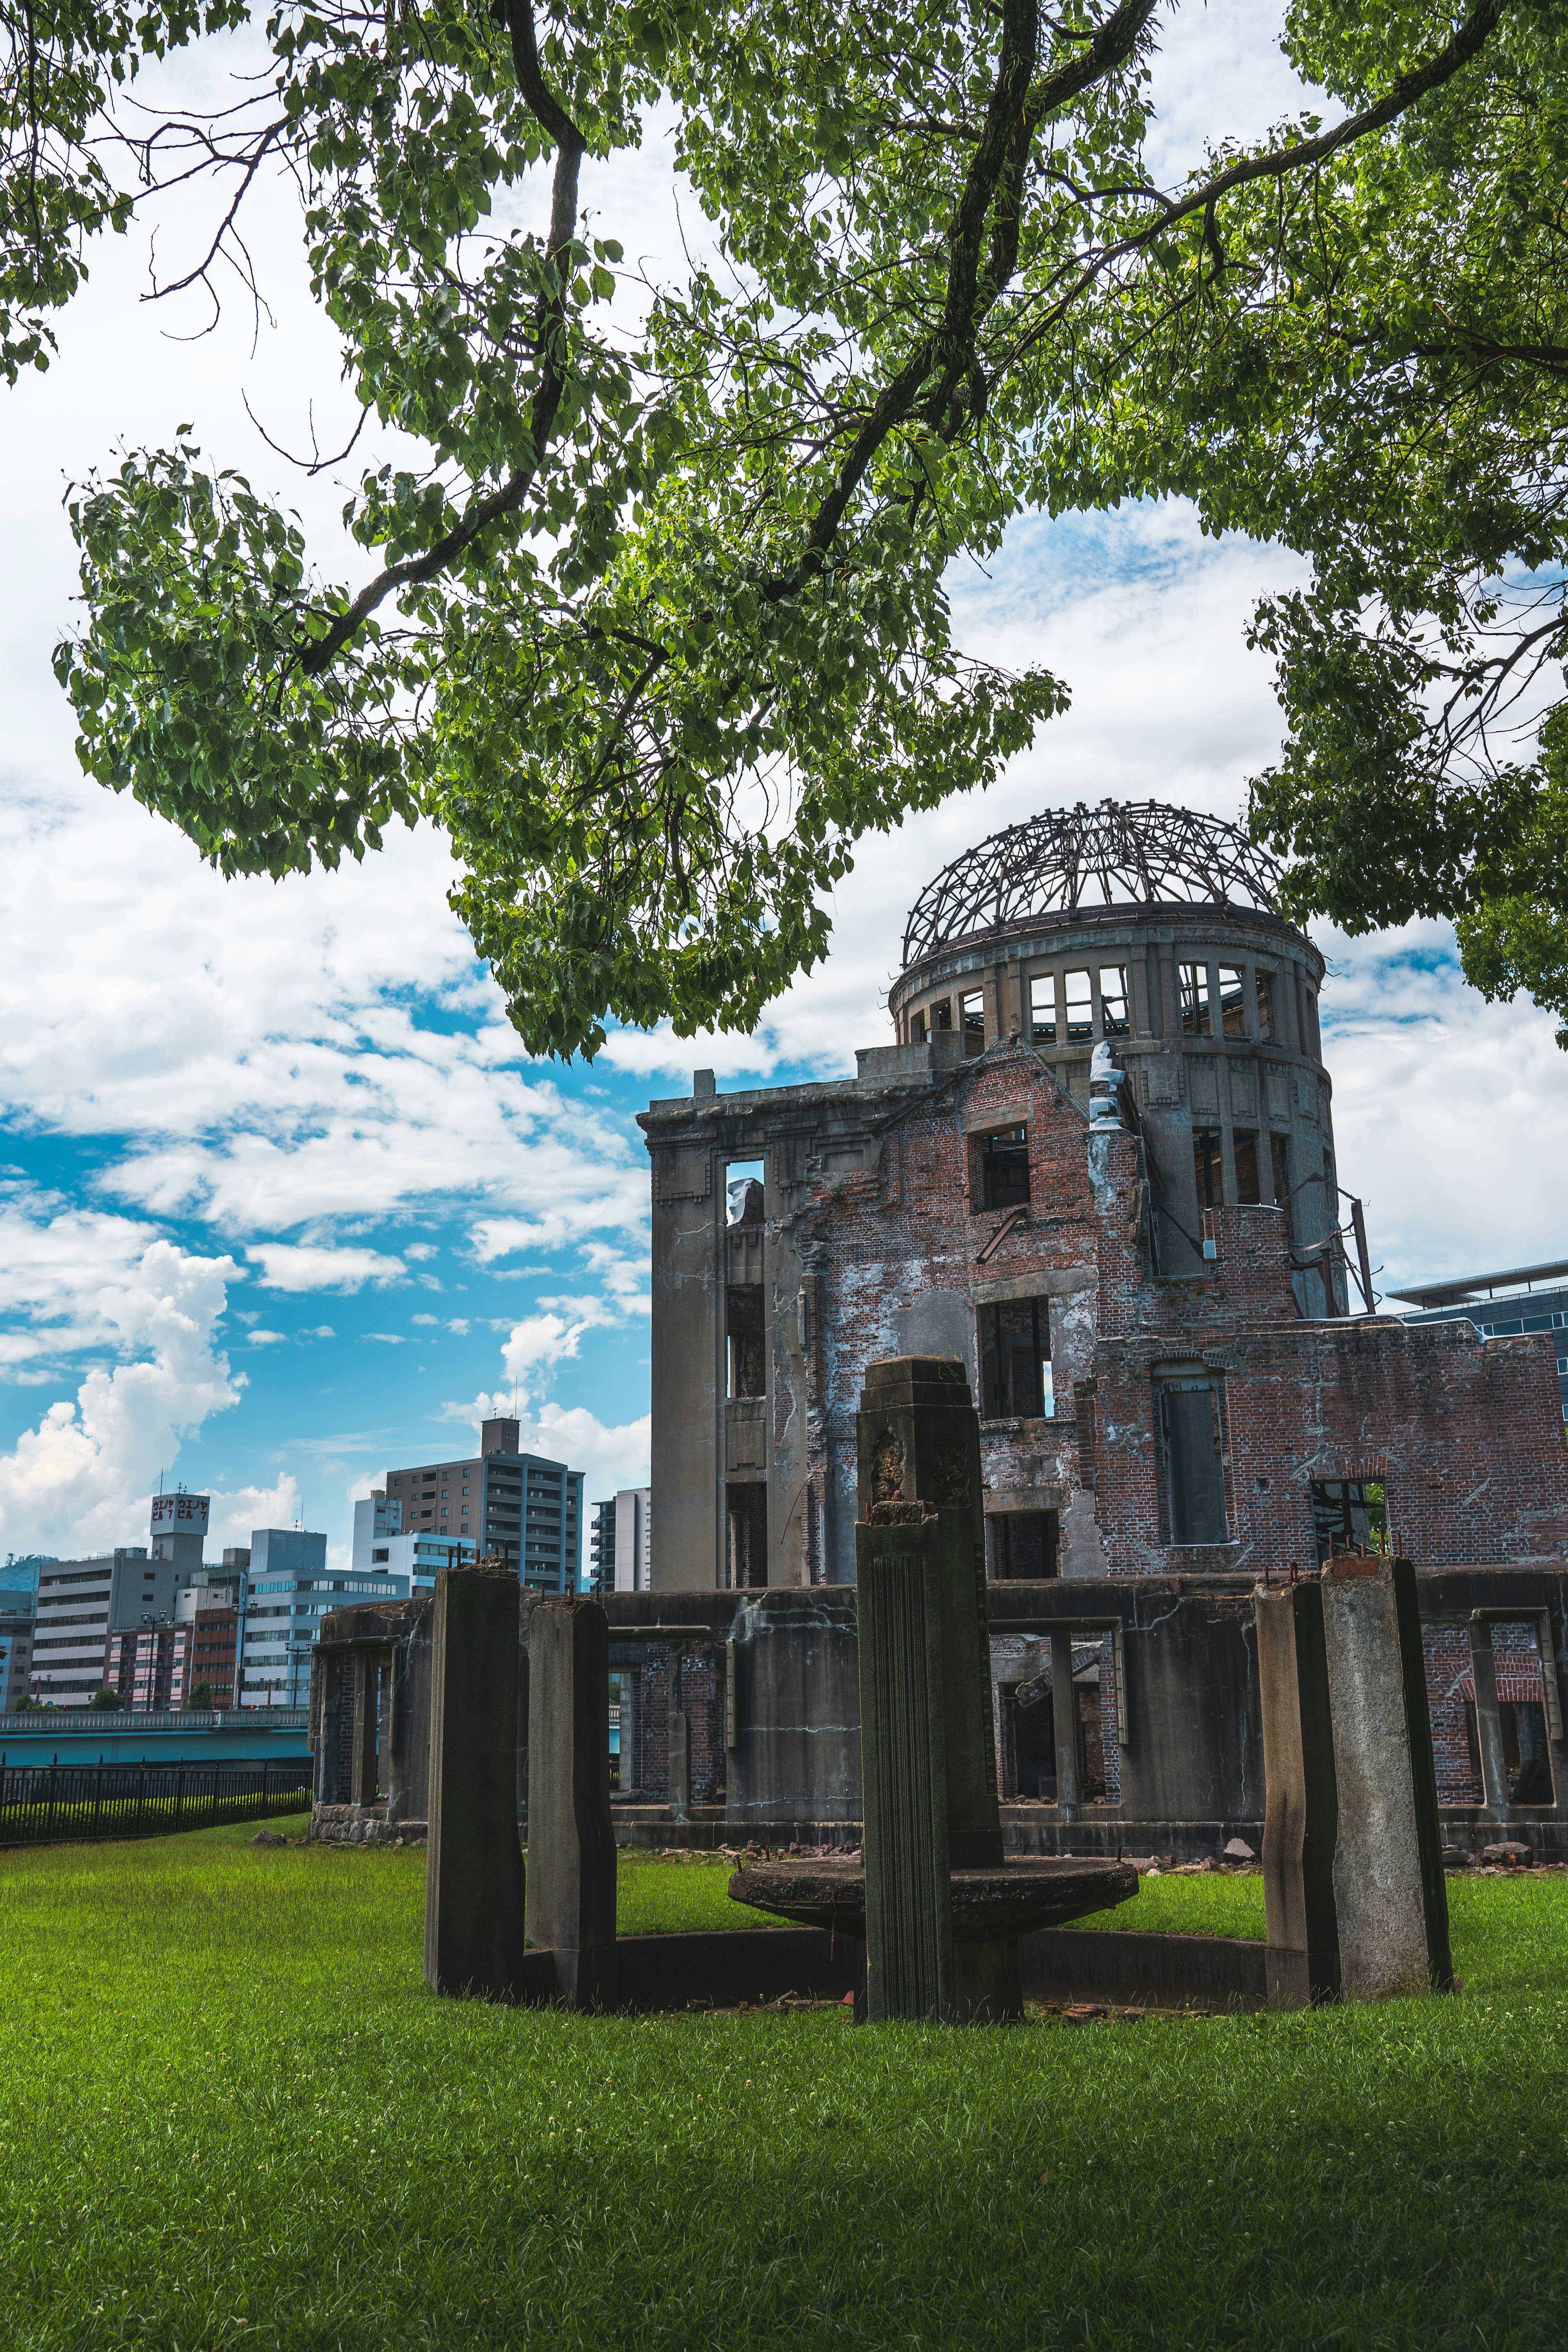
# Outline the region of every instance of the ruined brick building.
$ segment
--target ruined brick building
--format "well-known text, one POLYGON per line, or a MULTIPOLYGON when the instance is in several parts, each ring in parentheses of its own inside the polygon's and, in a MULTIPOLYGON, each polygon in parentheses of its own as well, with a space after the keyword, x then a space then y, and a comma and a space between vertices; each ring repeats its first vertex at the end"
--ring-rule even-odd
MULTIPOLYGON (((979 1410, 992 1675, 1002 1818, 1012 1851, 1218 1853, 1233 1835, 1259 1847, 1264 1807, 1253 1587, 1359 1541, 1391 1542, 1416 1563, 1445 1837, 1468 1852, 1508 1832, 1568 1860, 1568 1762, 1561 1685, 1568 1662, 1568 1463, 1551 1330, 1484 1339, 1468 1320, 1414 1324, 1351 1311, 1355 1221, 1344 1228, 1316 1003, 1322 959, 1271 907, 1269 866, 1232 828, 1167 809, 1102 807, 1010 829, 946 871, 915 907, 891 998, 894 1041, 861 1052, 853 1079, 718 1095, 710 1074, 643 1116, 653 1171, 652 1589, 605 1594, 618 1727, 617 1833, 648 1839, 858 1840, 861 1806, 856 1597, 857 1409, 867 1364, 906 1354, 961 1360, 979 1410), (1058 1675, 1071 1673, 1072 1738, 1057 1738, 1058 1675)), ((387 1835, 422 1811, 429 1603, 330 1620, 311 1697, 321 1820, 340 1835, 387 1835)), ((528 1677, 520 1666, 518 1797, 527 1811, 528 1677)))
POLYGON ((1568 1474, 1551 1336, 1482 1341, 1469 1322, 1419 1327, 1348 1313, 1347 1258, 1317 1007, 1322 958, 1271 906, 1269 862, 1230 826, 1165 807, 1104 804, 1013 826, 946 869, 914 908, 890 1002, 895 1042, 860 1052, 854 1079, 718 1096, 705 1073, 691 1097, 653 1103, 642 1118, 653 1162, 653 1585, 655 1591, 833 1585, 852 1580, 856 1402, 867 1362, 912 1353, 960 1358, 980 1406, 988 1563, 993 1580, 1138 1574, 1279 1575, 1383 1524, 1424 1568, 1560 1557, 1568 1548, 1568 1474))

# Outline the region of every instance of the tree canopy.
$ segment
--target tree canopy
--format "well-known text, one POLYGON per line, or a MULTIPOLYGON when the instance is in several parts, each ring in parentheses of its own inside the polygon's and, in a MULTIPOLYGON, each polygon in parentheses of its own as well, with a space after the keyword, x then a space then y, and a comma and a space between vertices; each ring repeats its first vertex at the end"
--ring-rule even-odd
POLYGON ((282 5, 265 23, 272 65, 232 110, 134 125, 124 102, 145 60, 246 22, 246 4, 28 6, 0 0, 11 55, 1 110, 0 347, 8 373, 49 363, 51 317, 144 187, 205 172, 214 186, 212 251, 181 282, 209 283, 258 174, 286 165, 298 187, 312 288, 341 340, 352 394, 422 453, 418 465, 367 467, 345 517, 366 563, 358 580, 319 577, 296 516, 177 432, 73 498, 88 622, 57 656, 88 772, 170 817, 225 871, 282 874, 375 847, 392 818, 433 817, 462 866, 453 896, 532 1051, 596 1050, 606 1021, 743 1027, 826 947, 825 897, 864 835, 990 777, 1067 698, 1046 667, 1009 676, 954 645, 943 581, 955 556, 993 553, 1015 514, 1181 491, 1212 528, 1274 537, 1312 558, 1311 587, 1265 602, 1254 627, 1278 656, 1288 747, 1254 792, 1254 824, 1290 853, 1292 903, 1357 928, 1427 911, 1458 919, 1473 978, 1563 1003, 1568 972, 1554 724, 1533 735, 1560 656, 1563 13, 1542 0, 1297 1, 1286 46, 1330 106, 1243 149, 1217 122, 1205 163, 1178 189, 1157 187, 1145 164, 1158 0, 870 1, 852 11, 752 0, 282 5), (615 158, 665 121, 708 239, 680 284, 642 284, 601 207, 615 158))

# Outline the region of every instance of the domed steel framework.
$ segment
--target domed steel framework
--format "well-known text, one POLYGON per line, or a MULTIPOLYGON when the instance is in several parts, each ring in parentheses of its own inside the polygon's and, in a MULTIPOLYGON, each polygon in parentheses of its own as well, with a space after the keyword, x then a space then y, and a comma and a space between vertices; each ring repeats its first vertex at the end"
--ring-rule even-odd
POLYGON ((1233 824, 1182 808, 1154 803, 1119 803, 1107 799, 1093 810, 1082 803, 1068 811, 1050 812, 996 834, 944 869, 925 890, 909 915, 904 943, 904 967, 961 939, 1083 906, 1215 905, 1273 911, 1279 866, 1233 824))

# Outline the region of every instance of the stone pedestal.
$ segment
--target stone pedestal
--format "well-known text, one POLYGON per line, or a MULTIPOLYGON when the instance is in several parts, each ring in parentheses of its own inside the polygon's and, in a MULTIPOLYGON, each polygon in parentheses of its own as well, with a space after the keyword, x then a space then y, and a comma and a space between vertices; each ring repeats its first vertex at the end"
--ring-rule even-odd
POLYGON ((1414 1572, 1410 1563, 1340 1556, 1324 1570, 1321 1584, 1338 1812, 1333 1878, 1343 1990, 1346 1999, 1371 2000, 1451 1987, 1452 1974, 1437 1789, 1414 1572))
POLYGON ((1469 1629, 1477 1732, 1483 1782, 1482 1812, 1487 1819, 1500 1822, 1508 1821, 1511 1811, 1490 1622, 1472 1618, 1469 1629))
POLYGON ((1336 1996, 1340 1989, 1339 1939, 1333 1883, 1337 1802, 1321 1585, 1315 1580, 1274 1592, 1259 1590, 1255 1602, 1266 1787, 1266 1810, 1262 1858, 1268 1933, 1267 1964, 1270 2007, 1296 2008, 1336 1996))
POLYGON ((606 1612, 597 1601, 546 1596, 533 1608, 529 1630, 529 1748, 527 1932, 530 1944, 554 1953, 558 1996, 570 2007, 613 2007, 619 1993, 615 1942, 616 1858, 609 1790, 609 1637, 606 1612))
POLYGON ((520 1992, 525 1938, 524 1871, 515 1801, 519 1591, 515 1572, 476 1567, 442 1570, 437 1573, 433 1643, 424 1968, 425 1981, 438 1993, 511 2000, 520 1992))

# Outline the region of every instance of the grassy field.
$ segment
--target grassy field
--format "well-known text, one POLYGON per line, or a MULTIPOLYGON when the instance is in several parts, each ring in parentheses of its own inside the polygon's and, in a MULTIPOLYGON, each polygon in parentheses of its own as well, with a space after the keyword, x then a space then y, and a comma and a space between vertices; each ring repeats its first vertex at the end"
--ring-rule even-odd
MULTIPOLYGON (((953 2032, 852 2028, 839 2013, 587 2020, 432 2000, 419 1979, 423 1855, 250 1845, 248 1827, 120 1848, 66 1848, 0 1857, 0 1960, 6 2060, 0 2073, 0 2345, 6 2347, 1557 2347, 1568 2334, 1563 2114, 1568 2085, 1568 1879, 1462 1880, 1450 1887, 1463 1997, 1282 2018, 953 2032)), ((721 1868, 637 1861, 622 1872, 623 1927, 701 1925, 724 1913, 721 1868)), ((1257 1915, 1256 1880, 1146 1880, 1125 1923, 1246 1933, 1257 1915)))

